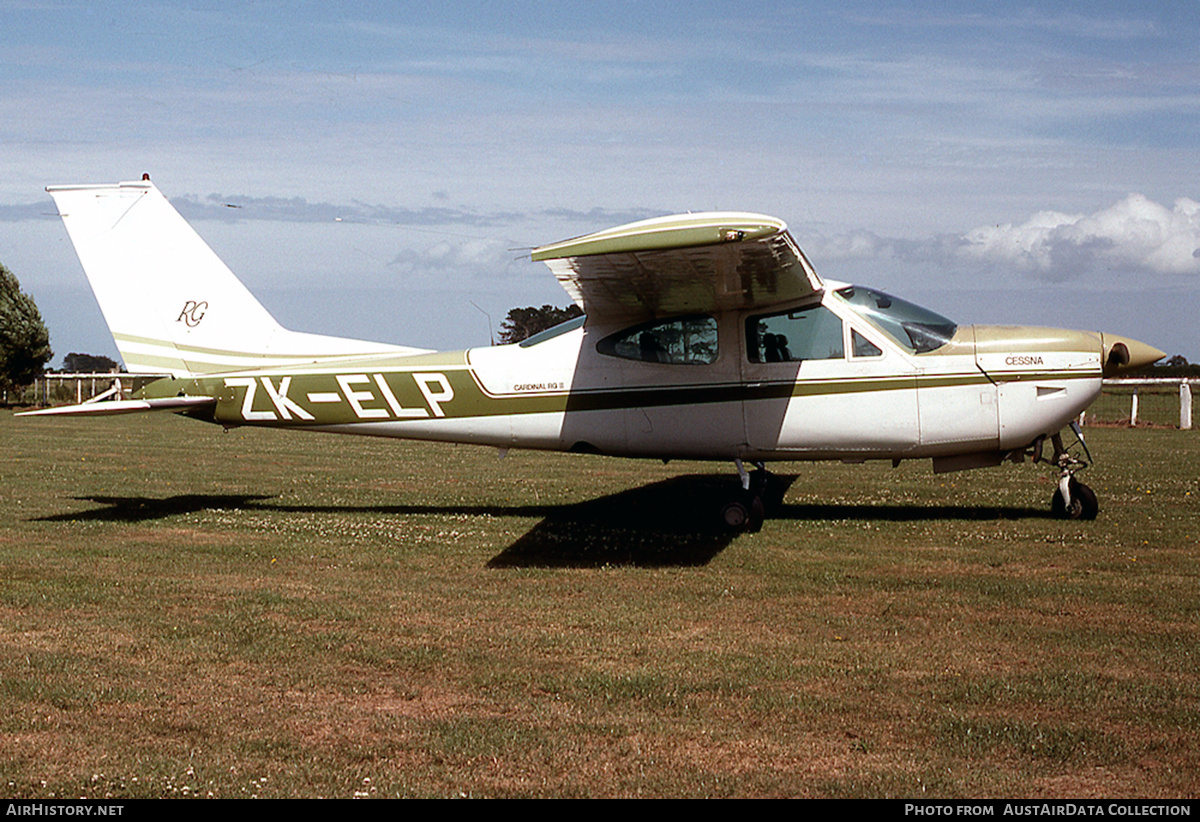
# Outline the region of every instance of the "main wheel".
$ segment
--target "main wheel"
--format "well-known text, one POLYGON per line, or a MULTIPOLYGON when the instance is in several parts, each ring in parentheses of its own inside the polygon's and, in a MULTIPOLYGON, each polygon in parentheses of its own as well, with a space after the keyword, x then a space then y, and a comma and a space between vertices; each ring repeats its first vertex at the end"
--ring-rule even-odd
POLYGON ((765 512, 774 512, 781 506, 787 490, 787 484, 783 482, 777 477, 764 469, 752 471, 750 492, 760 499, 765 512))
POLYGON ((746 494, 725 503, 720 510, 721 521, 726 528, 735 532, 747 531, 756 532, 760 530, 764 519, 764 510, 762 500, 756 495, 746 494))
POLYGON ((1072 477, 1069 482, 1070 504, 1065 503, 1060 490, 1056 490, 1052 498, 1051 507, 1053 515, 1058 518, 1074 520, 1094 520, 1098 513, 1098 503, 1095 493, 1087 486, 1079 482, 1072 477))

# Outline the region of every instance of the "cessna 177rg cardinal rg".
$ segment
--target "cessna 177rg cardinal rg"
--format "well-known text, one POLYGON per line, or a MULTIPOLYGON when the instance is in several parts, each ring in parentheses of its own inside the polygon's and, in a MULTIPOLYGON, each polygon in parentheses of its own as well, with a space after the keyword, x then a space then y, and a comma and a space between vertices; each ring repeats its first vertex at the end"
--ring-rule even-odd
POLYGON ((139 182, 49 187, 128 370, 162 374, 130 398, 42 410, 31 414, 106 414, 168 410, 229 427, 248 425, 637 457, 733 461, 742 482, 716 513, 731 530, 760 527, 770 478, 764 463, 774 460, 931 460, 936 473, 1042 459, 1045 440, 1053 446, 1047 461, 1060 475, 1051 506, 1060 516, 1089 519, 1097 513, 1096 495, 1073 477, 1087 462, 1068 452, 1060 435, 1100 393, 1102 377, 1143 366, 1164 356, 1151 346, 1112 334, 1030 327, 966 326, 872 288, 821 280, 780 219, 750 213, 697 213, 643 221, 535 249, 586 315, 517 344, 444 352, 294 332, 280 326, 146 178, 139 182))

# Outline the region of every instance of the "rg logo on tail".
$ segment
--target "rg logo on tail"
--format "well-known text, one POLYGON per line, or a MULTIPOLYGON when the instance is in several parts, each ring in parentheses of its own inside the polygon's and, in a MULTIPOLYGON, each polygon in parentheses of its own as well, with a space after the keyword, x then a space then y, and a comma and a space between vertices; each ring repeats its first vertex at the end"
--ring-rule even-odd
POLYGON ((189 300, 186 301, 180 314, 177 318, 176 322, 185 322, 188 327, 196 327, 204 317, 208 306, 207 301, 199 301, 189 300))

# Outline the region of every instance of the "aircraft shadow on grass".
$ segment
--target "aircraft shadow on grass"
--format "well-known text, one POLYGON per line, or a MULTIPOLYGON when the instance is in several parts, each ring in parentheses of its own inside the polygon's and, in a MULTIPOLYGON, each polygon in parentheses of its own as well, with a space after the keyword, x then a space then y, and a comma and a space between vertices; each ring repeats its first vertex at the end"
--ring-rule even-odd
MULTIPOLYGON (((489 561, 488 567, 599 567, 610 565, 649 567, 682 567, 706 565, 739 535, 723 527, 715 514, 736 487, 736 478, 718 475, 684 475, 586 501, 556 505, 469 505, 447 504, 407 505, 287 505, 265 502, 275 497, 268 495, 192 494, 160 498, 108 496, 76 497, 106 506, 92 510, 39 517, 34 522, 142 522, 210 510, 235 510, 317 514, 364 513, 380 516, 447 516, 542 517, 540 522, 489 561)), ((854 520, 896 522, 933 520, 973 521, 1050 518, 1049 512, 1038 508, 989 506, 836 504, 791 504, 784 502, 769 509, 769 521, 854 520)), ((776 475, 782 491, 797 477, 776 475)))

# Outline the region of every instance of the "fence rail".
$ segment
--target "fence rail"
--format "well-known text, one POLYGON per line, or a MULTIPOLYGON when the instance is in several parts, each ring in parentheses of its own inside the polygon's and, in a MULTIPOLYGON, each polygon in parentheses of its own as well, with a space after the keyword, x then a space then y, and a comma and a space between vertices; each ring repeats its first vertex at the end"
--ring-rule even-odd
POLYGON ((42 405, 79 404, 116 387, 118 380, 124 398, 147 383, 162 376, 161 374, 150 374, 99 372, 95 373, 47 373, 37 378, 31 385, 10 391, 5 391, 2 400, 4 404, 17 405, 42 405))
POLYGON ((1081 422, 1127 423, 1132 426, 1140 424, 1177 425, 1182 430, 1192 429, 1192 395, 1194 386, 1200 385, 1200 378, 1171 378, 1113 378, 1104 380, 1102 394, 1081 417, 1081 422))

